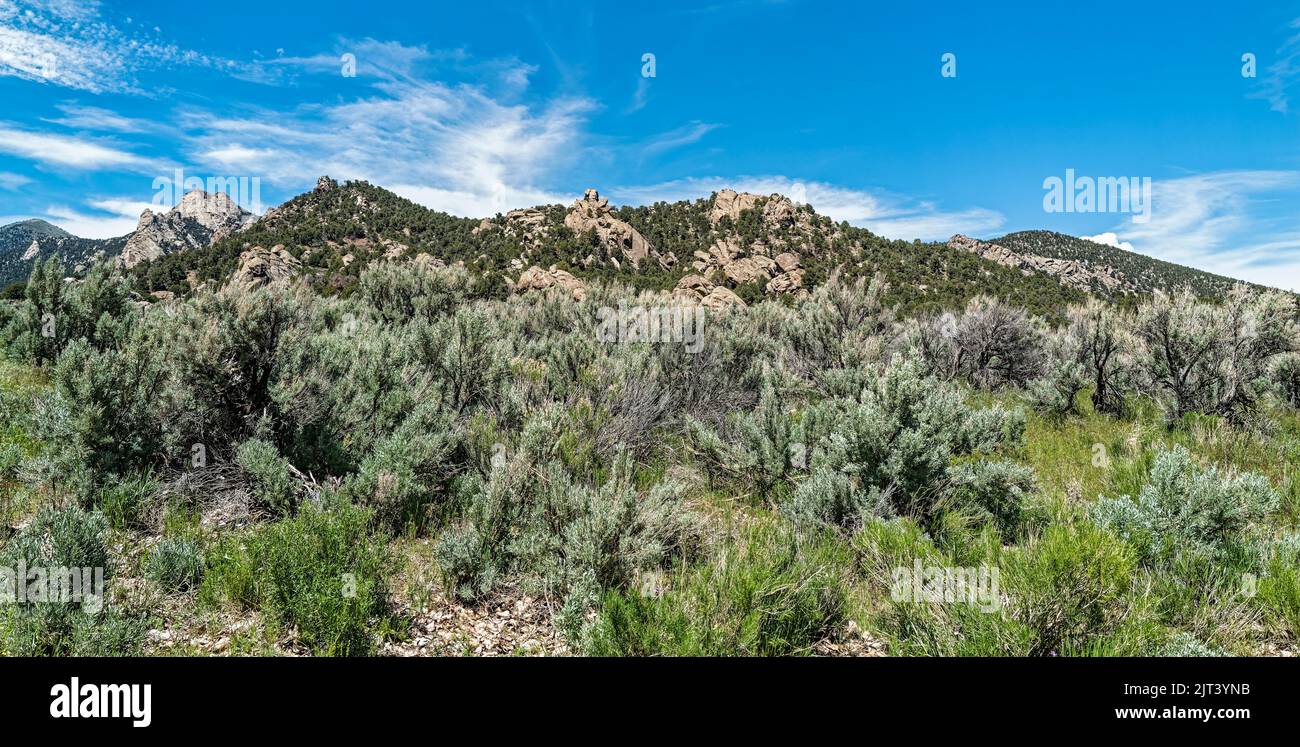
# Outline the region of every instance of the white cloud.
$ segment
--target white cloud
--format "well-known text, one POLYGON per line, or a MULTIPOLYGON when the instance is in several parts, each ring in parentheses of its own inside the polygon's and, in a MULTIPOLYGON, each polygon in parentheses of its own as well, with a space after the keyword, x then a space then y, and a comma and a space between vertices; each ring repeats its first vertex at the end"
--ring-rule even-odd
POLYGON ((103 199, 90 202, 89 206, 99 214, 90 214, 64 206, 56 205, 48 207, 43 218, 78 237, 98 239, 119 237, 136 230, 140 213, 145 209, 151 207, 149 203, 123 199, 103 199))
POLYGON ((266 82, 276 79, 275 71, 260 65, 214 57, 159 41, 156 36, 125 31, 100 19, 98 2, 79 3, 72 0, 0 0, 0 74, 98 94, 106 92, 142 94, 148 93, 136 77, 140 72, 153 68, 179 66, 208 68, 245 79, 266 82))
POLYGON ((201 158, 229 168, 254 170, 262 163, 269 159, 276 157, 278 151, 267 148, 249 148, 236 143, 226 147, 214 149, 201 154, 201 158))
POLYGON ((1100 236, 1112 236, 1116 245, 1168 261, 1271 286, 1291 288, 1300 287, 1300 214, 1284 208, 1295 201, 1295 192, 1300 186, 1300 172, 1273 170, 1215 172, 1153 182, 1151 217, 1147 223, 1126 223, 1100 236))
POLYGON ((504 103, 479 86, 407 81, 381 80, 373 86, 373 95, 348 103, 289 112, 263 111, 239 120, 196 114, 187 119, 189 146, 195 160, 215 168, 238 168, 271 183, 302 187, 324 172, 338 179, 362 179, 393 188, 429 207, 475 218, 556 197, 538 185, 581 154, 586 117, 594 105, 583 98, 561 98, 535 106, 504 103), (256 137, 257 149, 242 144, 248 137, 256 137))
POLYGON ((89 169, 119 168, 156 169, 156 165, 151 160, 110 145, 98 143, 81 138, 28 131, 6 126, 0 123, 0 152, 18 156, 48 165, 89 169))
POLYGON ((648 104, 651 81, 651 79, 643 76, 638 79, 632 102, 624 112, 628 114, 634 113, 641 110, 648 104))
POLYGON ((1082 239, 1132 252, 1135 251, 1133 245, 1129 242, 1120 241, 1116 232, 1104 232, 1093 236, 1081 236, 1082 239))
POLYGON ((1263 68, 1263 76, 1259 78, 1256 87, 1247 97, 1261 99, 1268 102, 1271 110, 1286 114, 1289 109, 1289 95, 1300 81, 1300 18, 1296 18, 1288 25, 1290 34, 1276 51, 1272 62, 1263 68))
POLYGON ((651 157, 673 149, 694 144, 698 142, 711 131, 718 129, 722 125, 695 121, 651 138, 642 148, 642 156, 651 157))
POLYGON ((32 181, 29 177, 9 172, 0 172, 0 189, 12 191, 16 190, 32 181))
POLYGON ((387 42, 366 38, 359 40, 340 40, 335 54, 316 54, 304 57, 280 57, 267 61, 267 65, 275 65, 301 68, 311 72, 319 72, 340 75, 343 67, 342 54, 352 54, 356 63, 355 74, 362 77, 376 77, 390 80, 411 78, 419 65, 435 59, 446 59, 447 55, 434 55, 424 46, 407 46, 397 42, 387 42))
POLYGON ((52 123, 75 129, 129 133, 140 133, 163 129, 159 124, 145 120, 127 117, 110 110, 98 107, 78 105, 74 103, 64 103, 59 105, 59 109, 64 112, 64 116, 47 120, 52 123))
POLYGON ((929 201, 911 199, 887 193, 851 189, 821 182, 796 180, 785 176, 743 176, 731 179, 716 177, 682 179, 655 185, 619 188, 612 191, 614 197, 637 204, 697 199, 724 188, 759 194, 782 194, 796 201, 812 205, 820 214, 861 227, 888 238, 903 239, 944 240, 956 233, 980 234, 1000 228, 1006 220, 999 212, 981 208, 973 208, 956 211, 945 211, 929 201))

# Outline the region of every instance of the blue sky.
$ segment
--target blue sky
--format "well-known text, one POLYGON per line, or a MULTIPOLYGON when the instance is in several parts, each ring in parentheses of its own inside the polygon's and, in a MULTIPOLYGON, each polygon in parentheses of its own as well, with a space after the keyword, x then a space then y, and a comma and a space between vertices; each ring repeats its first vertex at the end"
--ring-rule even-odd
POLYGON ((174 3, 0 0, 0 222, 41 216, 83 237, 126 234, 155 196, 155 180, 183 167, 187 176, 258 177, 263 209, 311 188, 319 174, 368 180, 435 208, 473 217, 545 202, 571 202, 585 187, 597 187, 617 204, 700 197, 722 186, 789 194, 826 214, 895 238, 943 239, 957 232, 984 237, 1035 227, 1097 237, 1150 255, 1281 287, 1300 288, 1300 2, 844 2, 840 0, 730 0, 640 3, 477 2, 465 3, 260 2, 174 3), (1071 170, 1085 177, 1150 177, 1154 193, 1148 222, 1123 213, 1051 213, 1044 211, 1044 180, 1071 170), (940 75, 945 52, 956 56, 956 77, 940 75), (1243 56, 1255 54, 1256 77, 1243 77, 1243 56), (356 77, 343 75, 344 54, 355 55, 356 77), (643 77, 644 54, 654 54, 655 77, 643 77))

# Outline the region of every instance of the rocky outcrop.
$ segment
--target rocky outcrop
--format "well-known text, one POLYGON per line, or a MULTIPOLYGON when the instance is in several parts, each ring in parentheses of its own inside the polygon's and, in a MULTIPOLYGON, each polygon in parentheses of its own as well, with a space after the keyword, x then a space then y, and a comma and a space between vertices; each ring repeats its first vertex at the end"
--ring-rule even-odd
POLYGON ((254 245, 241 253, 237 270, 233 273, 229 286, 239 290, 251 290, 260 286, 286 287, 301 267, 298 260, 281 245, 277 245, 269 249, 254 245))
POLYGON ((1121 293, 1138 292, 1138 288, 1116 269, 1105 265, 1093 265, 1076 260, 1055 258, 1016 252, 998 244, 980 241, 957 233, 948 242, 949 246, 973 253, 985 259, 1019 270, 1026 275, 1037 273, 1051 276, 1063 285, 1086 292, 1121 293))
POLYGON ((566 291, 576 301, 582 302, 587 296, 586 284, 566 271, 560 270, 553 266, 549 269, 543 269, 538 266, 533 266, 521 274, 517 281, 512 284, 515 293, 524 293, 545 290, 558 287, 566 291))
POLYGON ((614 217, 606 199, 601 197, 596 189, 587 189, 583 197, 572 205, 564 221, 565 225, 579 235, 594 231, 598 239, 605 247, 612 258, 622 257, 636 267, 651 254, 651 247, 644 237, 630 225, 614 217))
MULTIPOLYGON (((544 210, 537 208, 530 208, 510 211, 504 215, 505 223, 505 230, 507 234, 518 238, 525 247, 535 247, 544 241, 550 234, 547 214, 544 210)), ((485 221, 489 226, 480 225, 479 229, 488 230, 491 222, 485 221)))
POLYGON ((715 193, 708 217, 712 227, 721 234, 706 251, 694 251, 691 267, 709 281, 724 278, 734 285, 765 283, 768 292, 778 294, 799 292, 803 287, 802 260, 798 252, 814 244, 813 236, 834 241, 840 230, 831 224, 817 225, 811 213, 799 210, 791 200, 778 194, 762 196, 725 189, 715 193), (768 240, 755 240, 747 246, 734 226, 746 210, 757 211, 768 240), (734 224, 730 231, 724 224, 724 218, 734 224))
POLYGON ((801 258, 796 253, 783 252, 775 259, 755 251, 766 247, 751 247, 751 253, 746 257, 737 237, 729 237, 715 241, 708 252, 696 251, 691 266, 700 274, 690 277, 701 277, 707 281, 724 278, 736 286, 766 281, 767 293, 794 293, 802 288, 803 274, 801 258))
POLYGON ((761 207, 761 220, 770 228, 790 227, 796 222, 797 212, 794 204, 789 198, 776 194, 765 197, 748 193, 738 193, 730 189, 723 189, 716 193, 709 217, 711 225, 716 227, 724 217, 730 219, 733 223, 739 220, 743 211, 761 207))
POLYGON ((745 302, 732 291, 722 286, 716 286, 707 279, 699 275, 687 275, 679 281, 672 294, 674 301, 691 305, 700 305, 713 310, 719 310, 735 307, 746 307, 745 302))
POLYGON ((137 264, 180 251, 209 246, 222 238, 251 224, 256 217, 241 208, 225 193, 210 193, 197 190, 187 193, 175 207, 165 213, 155 213, 147 208, 141 215, 136 231, 129 237, 116 262, 119 267, 130 268, 137 264))

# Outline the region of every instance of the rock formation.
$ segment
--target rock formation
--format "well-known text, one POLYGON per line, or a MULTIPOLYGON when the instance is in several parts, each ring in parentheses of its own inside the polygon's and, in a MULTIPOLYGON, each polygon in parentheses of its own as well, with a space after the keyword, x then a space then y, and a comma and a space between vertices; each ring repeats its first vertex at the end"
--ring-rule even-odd
POLYGON ((732 307, 746 307, 745 302, 732 291, 722 286, 716 286, 700 275, 687 275, 680 280, 672 293, 672 297, 675 301, 692 305, 700 305, 713 310, 719 310, 732 307))
POLYGON ((565 218, 564 224, 580 236, 594 230, 598 239, 605 247, 612 258, 622 257, 636 267, 651 253, 651 247, 644 237, 630 225, 614 217, 606 199, 601 197, 596 189, 587 189, 582 199, 575 201, 565 218))
POLYGON ((116 261, 119 267, 126 268, 179 251, 209 246, 224 237, 249 225, 256 217, 242 209, 225 193, 209 193, 196 190, 187 193, 175 207, 165 213, 155 213, 147 208, 142 214, 136 230, 130 237, 116 261))
POLYGON ((551 288, 558 287, 567 291, 574 300, 579 302, 585 300, 587 293, 586 284, 566 271, 560 270, 553 266, 549 269, 543 269, 538 266, 533 266, 520 275, 519 279, 513 283, 513 290, 517 293, 524 293, 534 291, 543 291, 551 288))
POLYGON ((1137 292, 1138 288, 1119 271, 1106 265, 1094 266, 1081 261, 1018 253, 998 244, 980 241, 957 233, 948 242, 949 246, 967 251, 999 264, 1017 269, 1026 275, 1036 273, 1049 275, 1065 286, 1088 292, 1120 293, 1137 292))
POLYGON ((230 286, 240 290, 250 290, 264 285, 276 287, 286 287, 300 268, 300 262, 281 245, 277 245, 269 249, 254 245, 241 253, 238 267, 231 277, 230 286))

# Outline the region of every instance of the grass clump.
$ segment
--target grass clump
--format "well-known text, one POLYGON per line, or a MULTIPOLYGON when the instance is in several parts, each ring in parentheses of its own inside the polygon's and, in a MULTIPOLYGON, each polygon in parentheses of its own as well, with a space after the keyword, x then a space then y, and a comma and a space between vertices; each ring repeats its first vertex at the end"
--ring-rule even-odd
POLYGON ((182 537, 169 537, 163 539, 148 557, 145 567, 146 576, 168 592, 183 592, 197 587, 201 580, 204 572, 204 564, 201 547, 194 539, 182 537))
POLYGON ((753 656, 805 654, 846 618, 847 599, 843 580, 851 559, 843 544, 824 536, 803 537, 791 530, 767 521, 750 527, 707 562, 682 567, 666 581, 667 589, 646 588, 641 593, 613 591, 606 595, 598 619, 588 634, 586 653, 599 656, 658 655, 685 656, 753 656))
POLYGON ((228 536, 212 551, 200 594, 206 602, 226 601, 241 607, 260 610, 281 629, 295 628, 298 640, 318 655, 342 656, 365 655, 373 651, 376 637, 370 632, 388 616, 386 578, 391 560, 383 542, 370 534, 371 512, 345 504, 331 508, 306 507, 295 517, 257 528, 241 539, 228 536))

